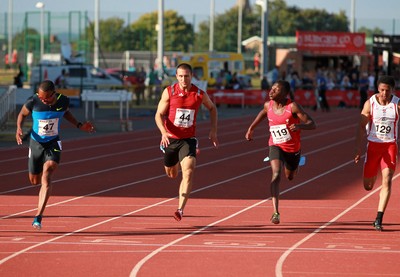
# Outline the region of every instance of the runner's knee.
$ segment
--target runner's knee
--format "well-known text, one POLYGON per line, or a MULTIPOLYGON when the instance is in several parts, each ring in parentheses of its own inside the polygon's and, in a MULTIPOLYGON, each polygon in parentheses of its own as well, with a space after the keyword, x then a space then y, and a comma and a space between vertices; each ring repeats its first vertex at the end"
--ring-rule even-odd
POLYGON ((176 167, 165 167, 165 171, 167 176, 170 178, 176 178, 178 175, 178 169, 177 171, 176 167))

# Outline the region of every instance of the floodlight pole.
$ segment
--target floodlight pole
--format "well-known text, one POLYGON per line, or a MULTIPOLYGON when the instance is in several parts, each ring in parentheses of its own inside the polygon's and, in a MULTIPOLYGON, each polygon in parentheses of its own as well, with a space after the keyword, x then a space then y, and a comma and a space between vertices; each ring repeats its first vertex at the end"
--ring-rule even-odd
POLYGON ((99 39, 100 41, 99 32, 99 19, 100 5, 99 1, 101 0, 95 0, 94 25, 94 65, 95 67, 99 67, 99 39))
POLYGON ((45 6, 43 2, 37 2, 36 4, 36 8, 40 9, 40 58, 41 62, 43 60, 44 52, 44 8, 45 6))
POLYGON ((210 5, 210 19, 209 36, 209 50, 211 53, 214 49, 214 23, 215 5, 215 0, 211 0, 210 5))
POLYGON ((242 45, 242 29, 243 11, 243 7, 242 3, 239 3, 238 6, 238 29, 237 46, 237 53, 242 53, 241 47, 242 45))
POLYGON ((9 66, 11 64, 12 56, 12 33, 13 25, 12 27, 13 15, 13 0, 9 0, 8 7, 8 55, 9 66))
POLYGON ((158 35, 157 52, 157 56, 158 62, 157 67, 162 75, 163 70, 164 42, 164 0, 159 0, 158 15, 158 35))
POLYGON ((351 17, 350 26, 350 30, 353 34, 355 31, 355 1, 357 0, 351 0, 351 17))
POLYGON ((262 75, 266 75, 268 72, 268 0, 258 0, 256 3, 260 5, 262 8, 261 26, 262 42, 262 52, 261 50, 262 62, 261 66, 262 68, 262 75))

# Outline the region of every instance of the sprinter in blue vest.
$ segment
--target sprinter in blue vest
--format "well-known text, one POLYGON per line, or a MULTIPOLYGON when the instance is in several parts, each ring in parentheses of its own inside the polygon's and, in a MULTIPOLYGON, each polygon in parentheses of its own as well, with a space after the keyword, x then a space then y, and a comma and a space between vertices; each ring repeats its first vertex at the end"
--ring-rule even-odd
POLYGON ((60 161, 62 147, 59 135, 61 118, 64 118, 81 130, 91 133, 95 131, 94 127, 89 121, 83 124, 76 119, 69 109, 69 98, 56 92, 54 82, 46 80, 39 85, 38 92, 27 99, 20 112, 17 119, 16 141, 18 145, 22 145, 23 132, 22 128, 25 118, 30 115, 32 116, 33 126, 30 136, 29 153, 29 160, 28 164, 29 170, 29 179, 32 185, 37 185, 41 184, 41 188, 39 194, 38 209, 32 225, 36 229, 40 230, 42 226, 41 224, 42 218, 46 205, 51 193, 51 178, 60 161))

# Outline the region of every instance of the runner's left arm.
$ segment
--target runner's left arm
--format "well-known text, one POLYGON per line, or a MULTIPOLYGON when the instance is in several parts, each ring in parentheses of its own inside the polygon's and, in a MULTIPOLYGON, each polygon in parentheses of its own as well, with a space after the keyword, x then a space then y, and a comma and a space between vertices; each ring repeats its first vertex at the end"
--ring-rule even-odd
POLYGON ((219 144, 217 136, 217 128, 218 114, 217 109, 215 105, 211 100, 207 93, 204 93, 203 100, 203 105, 209 110, 210 116, 211 130, 210 128, 209 138, 215 147, 217 148, 219 144))
POLYGON ((295 102, 293 102, 292 107, 292 113, 297 115, 301 122, 298 124, 293 124, 289 127, 291 131, 294 131, 302 129, 303 130, 311 130, 316 129, 316 124, 314 120, 308 113, 304 111, 303 107, 295 102))
POLYGON ((69 109, 64 113, 64 115, 63 117, 73 125, 77 127, 79 129, 90 133, 95 132, 95 129, 91 122, 88 122, 82 123, 78 121, 69 109))

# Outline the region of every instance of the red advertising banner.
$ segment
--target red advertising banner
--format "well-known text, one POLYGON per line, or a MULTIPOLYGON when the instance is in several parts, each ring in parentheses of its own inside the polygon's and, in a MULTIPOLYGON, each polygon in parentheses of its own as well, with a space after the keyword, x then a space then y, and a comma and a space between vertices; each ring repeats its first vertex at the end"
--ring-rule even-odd
POLYGON ((332 32, 324 32, 302 31, 296 31, 297 49, 300 51, 309 51, 315 53, 335 53, 358 54, 365 54, 366 52, 365 33, 332 32))
MULTIPOLYGON (((224 104, 242 106, 242 107, 249 106, 263 106, 264 102, 269 100, 268 91, 258 90, 260 89, 238 90, 225 90, 208 89, 207 92, 216 105, 224 104)), ((331 107, 359 107, 360 101, 360 93, 356 90, 346 90, 334 89, 326 91, 326 96, 328 103, 331 107)), ((313 107, 316 103, 317 95, 316 97, 317 91, 304 89, 297 89, 295 92, 295 101, 305 107, 313 107)), ((373 95, 373 91, 369 91, 369 96, 373 95)))

